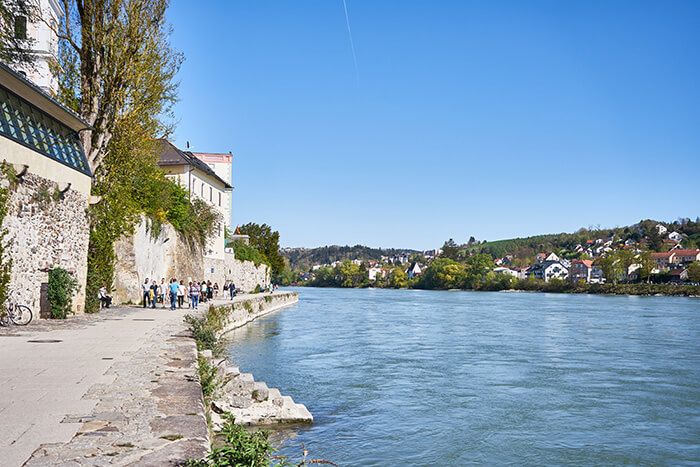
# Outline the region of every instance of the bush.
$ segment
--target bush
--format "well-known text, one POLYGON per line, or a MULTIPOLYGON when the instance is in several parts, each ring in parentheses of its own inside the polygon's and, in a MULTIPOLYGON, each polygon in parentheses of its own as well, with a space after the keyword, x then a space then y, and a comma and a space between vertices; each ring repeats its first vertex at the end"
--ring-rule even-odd
POLYGON ((269 431, 246 432, 242 427, 234 423, 234 417, 230 414, 224 414, 226 420, 221 432, 225 439, 225 445, 212 451, 205 459, 188 461, 187 466, 233 466, 266 467, 270 465, 270 457, 274 450, 269 439, 269 431))
POLYGON ((264 256, 261 252, 256 249, 252 247, 247 245, 241 241, 235 241, 233 244, 234 254, 236 259, 240 261, 251 261, 257 266, 263 263, 267 264, 264 256))
POLYGON ((73 295, 78 289, 78 282, 67 270, 60 268, 56 268, 49 271, 48 292, 48 297, 50 304, 51 318, 56 319, 65 319, 68 313, 72 313, 72 305, 73 295))
POLYGON ((224 344, 218 339, 217 334, 219 330, 218 324, 208 318, 208 315, 204 317, 196 317, 191 315, 187 315, 183 318, 189 324, 199 351, 204 350, 211 350, 213 355, 220 356, 224 354, 225 350, 224 344))

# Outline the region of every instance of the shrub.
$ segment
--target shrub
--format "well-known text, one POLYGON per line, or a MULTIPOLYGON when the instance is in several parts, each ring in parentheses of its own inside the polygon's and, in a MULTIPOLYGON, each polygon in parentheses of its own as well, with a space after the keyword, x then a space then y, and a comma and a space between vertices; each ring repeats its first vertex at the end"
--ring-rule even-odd
POLYGON ((234 254, 236 259, 240 261, 251 261, 257 266, 263 263, 268 264, 263 254, 258 250, 246 244, 241 241, 234 241, 233 244, 234 254))
POLYGON ((218 330, 207 317, 197 317, 190 315, 186 315, 184 318, 186 322, 190 325, 190 329, 196 342, 198 350, 211 350, 213 355, 218 356, 223 355, 225 348, 222 342, 218 339, 217 334, 218 330))
POLYGON ((226 420, 220 434, 224 436, 225 445, 212 451, 205 459, 188 461, 187 466, 235 466, 266 467, 270 465, 270 457, 274 450, 269 439, 270 432, 264 431, 246 432, 241 426, 234 424, 234 417, 230 414, 223 414, 226 420))
POLYGON ((72 313, 71 309, 72 305, 73 295, 78 289, 78 282, 67 270, 60 268, 56 268, 49 271, 48 292, 48 297, 50 304, 51 314, 51 318, 56 319, 65 319, 68 313, 72 313))

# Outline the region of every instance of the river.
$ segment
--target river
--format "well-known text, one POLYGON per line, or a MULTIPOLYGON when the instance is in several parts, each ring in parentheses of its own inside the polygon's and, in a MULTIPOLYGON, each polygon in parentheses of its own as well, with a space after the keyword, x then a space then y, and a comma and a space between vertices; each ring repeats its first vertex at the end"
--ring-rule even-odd
POLYGON ((313 425, 292 431, 278 453, 300 459, 302 441, 306 443, 310 458, 325 458, 343 466, 461 466, 469 464, 496 465, 649 465, 653 464, 696 465, 700 462, 700 298, 394 290, 299 288, 299 304, 257 320, 231 334, 230 357, 238 367, 307 406, 316 419, 313 425))

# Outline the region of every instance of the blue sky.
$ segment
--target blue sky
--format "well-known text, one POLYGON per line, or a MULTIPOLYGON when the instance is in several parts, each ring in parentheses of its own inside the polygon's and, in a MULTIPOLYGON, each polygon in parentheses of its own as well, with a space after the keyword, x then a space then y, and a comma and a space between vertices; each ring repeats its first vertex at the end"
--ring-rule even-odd
POLYGON ((341 244, 424 249, 438 247, 449 237, 463 243, 470 237, 492 240, 545 233, 568 232, 593 225, 605 227, 630 224, 647 217, 662 220, 700 216, 700 2, 598 1, 594 2, 346 1, 358 65, 355 69, 341 0, 249 1, 172 1, 169 14, 174 30, 172 44, 184 53, 175 141, 182 148, 188 140, 197 152, 233 152, 233 223, 267 223, 280 232, 282 246, 315 246, 341 244))

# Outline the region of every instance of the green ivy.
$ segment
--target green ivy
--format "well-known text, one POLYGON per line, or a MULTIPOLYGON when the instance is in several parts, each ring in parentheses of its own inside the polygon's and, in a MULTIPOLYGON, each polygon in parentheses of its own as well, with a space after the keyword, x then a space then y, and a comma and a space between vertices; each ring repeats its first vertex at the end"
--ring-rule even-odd
MULTIPOLYGON (((4 304, 7 299, 9 291, 9 285, 12 266, 12 259, 8 254, 9 242, 4 241, 7 233, 7 229, 1 227, 8 210, 9 193, 9 189, 4 187, 0 187, 0 304, 4 304)), ((0 170, 7 181, 10 188, 16 184, 16 177, 14 171, 11 166, 3 162, 0 166, 0 170)))
POLYGON ((77 279, 64 269, 60 268, 56 268, 49 271, 48 290, 48 297, 51 308, 51 318, 56 319, 65 319, 68 313, 72 313, 72 307, 73 295, 78 289, 78 283, 77 279))

